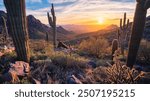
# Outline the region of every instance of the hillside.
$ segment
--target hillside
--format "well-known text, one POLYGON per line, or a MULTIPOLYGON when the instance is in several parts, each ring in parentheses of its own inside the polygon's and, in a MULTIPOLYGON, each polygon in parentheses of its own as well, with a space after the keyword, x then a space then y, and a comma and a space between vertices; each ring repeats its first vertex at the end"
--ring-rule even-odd
MULTIPOLYGON (((30 39, 45 39, 46 35, 46 33, 49 33, 49 38, 51 41, 53 37, 52 33, 52 29, 46 25, 41 22, 41 21, 37 19, 32 15, 28 15, 30 16, 27 16, 28 25, 29 35, 30 39)), ((66 40, 68 39, 67 35, 74 34, 74 32, 67 31, 67 30, 60 26, 57 28, 58 38, 58 39, 62 40, 66 40)), ((4 11, 0 11, 0 19, 3 15, 7 20, 7 16, 6 13, 4 11)), ((1 24, 0 22, 0 33, 2 30, 2 23, 1 24)), ((1 18, 0 20, 1 23, 3 21, 2 20, 1 18)))
MULTIPOLYGON (((90 38, 91 36, 95 37, 99 36, 106 37, 104 38, 108 39, 109 42, 112 42, 113 39, 117 38, 117 31, 119 28, 119 27, 115 25, 111 25, 109 26, 104 29, 92 32, 80 34, 75 35, 73 39, 69 41, 74 44, 77 42, 90 38)), ((146 20, 145 30, 144 31, 143 38, 148 39, 146 40, 150 40, 150 33, 149 35, 150 31, 150 16, 148 16, 146 20)), ((130 26, 128 30, 130 31, 131 34, 131 32, 132 22, 131 21, 130 26)))
POLYGON ((68 42, 71 42, 72 44, 76 44, 76 42, 81 42, 81 41, 89 38, 92 37, 102 36, 106 38, 107 40, 108 38, 108 41, 112 42, 113 39, 117 37, 116 34, 119 27, 115 25, 111 25, 109 26, 104 29, 92 32, 80 34, 75 35, 73 39, 68 42))

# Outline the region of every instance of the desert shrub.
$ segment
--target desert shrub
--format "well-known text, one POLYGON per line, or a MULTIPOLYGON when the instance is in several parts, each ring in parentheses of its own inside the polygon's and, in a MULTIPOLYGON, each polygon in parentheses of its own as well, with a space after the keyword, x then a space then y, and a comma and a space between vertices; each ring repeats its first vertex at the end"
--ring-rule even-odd
POLYGON ((54 54, 53 48, 51 44, 46 42, 47 41, 41 40, 31 40, 30 43, 30 48, 31 52, 30 50, 31 56, 31 61, 38 60, 42 60, 46 59, 54 54))
POLYGON ((81 51, 81 52, 85 52, 91 55, 93 55, 99 58, 100 58, 104 57, 107 52, 108 51, 106 51, 109 45, 108 41, 105 39, 100 37, 96 38, 93 37, 87 40, 85 40, 80 43, 79 48, 81 51))
POLYGON ((96 61, 96 63, 98 67, 101 66, 108 66, 107 62, 111 63, 112 61, 113 60, 104 59, 100 59, 96 61))
POLYGON ((8 63, 13 62, 15 61, 17 57, 15 51, 14 51, 10 53, 7 53, 1 57, 0 58, 0 63, 4 65, 8 63))
POLYGON ((61 52, 60 52, 56 54, 51 57, 52 62, 56 65, 64 68, 85 68, 86 67, 85 64, 86 64, 88 60, 84 58, 77 56, 73 56, 67 55, 61 52))
POLYGON ((47 43, 43 40, 30 40, 30 49, 35 53, 39 52, 44 53, 45 53, 45 48, 47 47, 47 43))

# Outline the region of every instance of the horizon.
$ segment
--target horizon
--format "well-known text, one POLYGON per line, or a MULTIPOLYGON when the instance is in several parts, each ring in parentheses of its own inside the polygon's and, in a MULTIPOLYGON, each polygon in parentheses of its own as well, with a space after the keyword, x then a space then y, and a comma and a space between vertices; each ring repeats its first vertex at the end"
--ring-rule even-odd
MULTIPOLYGON (((87 0, 26 0, 26 9, 27 15, 32 15, 38 19, 43 23, 47 25, 48 23, 47 16, 47 12, 49 12, 50 11, 51 3, 54 3, 54 7, 56 12, 57 20, 57 24, 60 25, 95 25, 100 26, 104 25, 104 26, 113 24, 118 25, 119 25, 119 21, 121 17, 122 18, 125 11, 127 14, 127 18, 129 18, 131 22, 132 21, 135 8, 135 4, 136 4, 135 0, 91 0, 93 1, 87 0)), ((0 9, 6 11, 3 2, 3 0, 0 0, 0 9)))

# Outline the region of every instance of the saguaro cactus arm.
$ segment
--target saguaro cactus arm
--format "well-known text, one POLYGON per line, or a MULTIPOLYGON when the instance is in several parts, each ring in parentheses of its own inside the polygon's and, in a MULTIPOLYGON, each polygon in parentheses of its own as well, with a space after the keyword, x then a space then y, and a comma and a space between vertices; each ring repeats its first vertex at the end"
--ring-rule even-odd
POLYGON ((129 18, 128 21, 126 16, 128 15, 125 13, 124 14, 124 18, 122 19, 120 19, 120 29, 123 31, 127 30, 129 26, 129 18))
POLYGON ((51 16, 50 17, 49 12, 47 12, 48 20, 50 26, 54 27, 53 24, 53 22, 51 16))

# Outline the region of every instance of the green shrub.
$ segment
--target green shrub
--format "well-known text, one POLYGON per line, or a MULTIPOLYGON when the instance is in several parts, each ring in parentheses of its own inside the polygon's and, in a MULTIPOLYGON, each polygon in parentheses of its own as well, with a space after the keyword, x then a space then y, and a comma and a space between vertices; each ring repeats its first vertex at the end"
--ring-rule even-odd
POLYGON ((100 37, 96 38, 93 37, 87 40, 82 41, 80 45, 79 46, 79 50, 81 50, 81 51, 89 54, 95 56, 99 58, 103 58, 107 52, 107 49, 109 45, 108 41, 105 39, 100 37))

